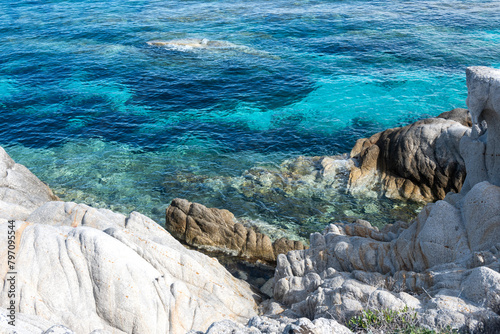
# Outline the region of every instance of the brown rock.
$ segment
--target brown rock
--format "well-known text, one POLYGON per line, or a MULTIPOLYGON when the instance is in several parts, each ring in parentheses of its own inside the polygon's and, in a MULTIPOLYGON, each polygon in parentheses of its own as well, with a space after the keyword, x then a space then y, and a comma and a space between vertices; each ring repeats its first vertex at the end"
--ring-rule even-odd
POLYGON ((177 198, 173 200, 171 204, 166 211, 166 229, 175 237, 191 246, 212 251, 220 251, 253 261, 259 260, 268 263, 275 263, 278 254, 286 253, 291 250, 304 250, 304 245, 299 241, 295 241, 284 238, 279 239, 273 244, 268 236, 257 232, 238 223, 232 213, 224 209, 208 208, 200 204, 177 198))
POLYGON ((273 245, 274 254, 277 256, 279 254, 285 254, 292 250, 301 250, 305 249, 303 244, 299 241, 296 241, 292 240, 282 237, 274 242, 273 245))
POLYGON ((417 201, 432 201, 443 198, 450 191, 459 192, 466 175, 464 162, 460 154, 459 147, 460 138, 464 135, 471 125, 471 119, 466 109, 454 109, 435 118, 421 120, 404 127, 389 129, 376 134, 371 137, 358 140, 351 152, 351 156, 356 163, 350 172, 349 187, 352 193, 363 192, 367 190, 373 190, 382 195, 397 199, 409 199, 417 201))

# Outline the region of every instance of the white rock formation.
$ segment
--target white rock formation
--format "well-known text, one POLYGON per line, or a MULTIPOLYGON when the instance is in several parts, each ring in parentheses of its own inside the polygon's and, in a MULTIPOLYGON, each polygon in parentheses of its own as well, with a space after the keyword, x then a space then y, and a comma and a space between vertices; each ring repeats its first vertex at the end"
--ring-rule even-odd
POLYGON ((473 122, 473 129, 461 140, 460 149, 467 167, 467 177, 462 191, 458 194, 449 193, 444 200, 426 206, 411 225, 396 224, 379 231, 365 222, 344 225, 340 224, 331 225, 322 233, 311 234, 309 250, 290 252, 286 255, 279 255, 275 277, 274 298, 288 306, 299 315, 316 318, 332 315, 337 319, 343 319, 365 308, 382 308, 399 309, 406 305, 417 310, 421 323, 434 328, 448 326, 479 330, 483 326, 500 326, 500 198, 500 71, 482 67, 467 68, 467 82, 469 89, 468 103, 473 122))
POLYGON ((470 136, 463 137, 460 144, 461 153, 466 162, 467 175, 464 186, 466 192, 476 184, 485 180, 496 186, 500 186, 500 70, 484 67, 472 67, 467 69, 467 81, 468 93, 467 102, 473 122, 472 132, 470 136))
POLYGON ((282 317, 278 319, 273 319, 263 316, 254 317, 248 322, 246 326, 227 320, 222 321, 212 324, 206 332, 190 332, 187 334, 299 334, 303 333, 314 334, 348 334, 352 333, 348 328, 340 324, 336 320, 322 318, 312 321, 306 318, 293 319, 286 317, 282 317))
POLYGON ((16 163, 5 151, 1 146, 0 148, 0 217, 7 218, 16 212, 16 215, 26 217, 29 213, 42 204, 48 201, 58 200, 49 187, 41 181, 24 166, 16 163))
MULTIPOLYGON (((0 181, 3 200, 0 205, 0 258, 7 259, 8 220, 15 220, 16 240, 16 281, 15 302, 17 314, 16 330, 20 333, 62 333, 66 331, 86 334, 98 329, 102 333, 185 333, 191 329, 206 330, 212 322, 227 319, 245 323, 256 314, 256 295, 247 283, 235 278, 216 260, 195 251, 187 250, 166 231, 150 219, 136 212, 127 217, 107 210, 92 208, 81 204, 50 201, 52 197, 50 190, 24 167, 15 164, 2 149, 0 164, 3 168, 0 181), (62 325, 68 328, 58 327, 53 325, 62 325)), ((6 320, 9 303, 7 277, 7 262, 2 260, 0 267, 0 308, 0 327, 7 331, 11 329, 6 320)))

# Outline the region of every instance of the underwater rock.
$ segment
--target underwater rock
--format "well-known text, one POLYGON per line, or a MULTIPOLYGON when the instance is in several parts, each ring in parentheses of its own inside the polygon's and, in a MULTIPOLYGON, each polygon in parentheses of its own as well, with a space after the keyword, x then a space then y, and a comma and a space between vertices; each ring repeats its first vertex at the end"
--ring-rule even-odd
POLYGON ((167 47, 172 46, 172 47, 176 46, 192 48, 200 48, 229 47, 238 47, 238 46, 229 42, 220 41, 214 40, 192 38, 190 39, 177 39, 164 41, 162 40, 154 40, 146 42, 148 45, 157 46, 162 46, 167 47))
POLYGON ((184 199, 174 199, 166 211, 166 228, 173 236, 191 246, 211 251, 219 251, 251 261, 262 261, 266 263, 274 263, 278 254, 286 253, 291 250, 304 249, 302 242, 281 238, 273 243, 267 235, 257 232, 236 221, 234 216, 230 211, 213 208, 209 208, 197 203, 192 203, 184 199))
POLYGON ((389 129, 376 134, 369 138, 359 139, 350 154, 355 163, 350 173, 349 180, 349 188, 352 193, 361 193, 374 190, 379 196, 383 195, 395 199, 406 199, 424 202, 428 202, 444 198, 447 192, 459 192, 465 179, 466 171, 464 162, 460 154, 459 144, 460 140, 470 129, 470 117, 466 109, 455 109, 435 117, 418 121, 405 127, 389 129))
POLYGON ((275 59, 279 59, 279 56, 272 55, 267 52, 254 49, 244 45, 235 44, 227 41, 217 40, 210 40, 206 38, 201 39, 199 38, 188 38, 184 39, 160 40, 152 40, 147 42, 147 44, 152 46, 161 47, 172 50, 184 52, 190 52, 198 50, 202 50, 218 52, 225 52, 232 51, 257 56, 275 59))
MULTIPOLYGON (((311 234, 310 248, 302 251, 292 251, 285 255, 279 255, 275 274, 274 297, 300 316, 315 318, 332 316, 337 319, 347 319, 365 309, 389 309, 396 310, 408 307, 415 310, 420 324, 434 329, 449 326, 469 331, 500 329, 500 240, 500 185, 497 168, 500 164, 500 134, 497 130, 500 122, 500 71, 481 67, 467 68, 467 80, 469 91, 468 103, 472 118, 472 131, 463 128, 462 124, 445 124, 443 120, 420 123, 419 128, 431 123, 434 134, 465 133, 459 144, 467 170, 467 178, 460 193, 448 193, 444 199, 427 205, 410 225, 399 223, 379 230, 362 221, 351 224, 331 224, 321 233, 311 234)), ((438 153, 436 145, 433 152, 438 153)))

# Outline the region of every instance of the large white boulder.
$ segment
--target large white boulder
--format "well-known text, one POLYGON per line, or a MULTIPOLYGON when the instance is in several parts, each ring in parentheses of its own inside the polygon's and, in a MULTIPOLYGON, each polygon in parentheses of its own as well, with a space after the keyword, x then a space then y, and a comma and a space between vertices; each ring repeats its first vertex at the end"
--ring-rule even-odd
MULTIPOLYGON (((134 211, 128 217, 105 209, 97 209, 81 204, 56 201, 50 189, 24 167, 17 164, 0 148, 0 246, 0 258, 7 259, 9 221, 15 220, 15 273, 16 284, 14 300, 17 314, 16 331, 21 333, 91 333, 185 333, 190 330, 206 330, 212 322, 227 319, 244 323, 256 313, 258 297, 247 283, 233 277, 217 260, 186 248, 154 221, 134 211)), ((13 329, 8 323, 9 291, 10 285, 5 281, 12 276, 5 260, 0 265, 0 329, 7 332, 13 329)))

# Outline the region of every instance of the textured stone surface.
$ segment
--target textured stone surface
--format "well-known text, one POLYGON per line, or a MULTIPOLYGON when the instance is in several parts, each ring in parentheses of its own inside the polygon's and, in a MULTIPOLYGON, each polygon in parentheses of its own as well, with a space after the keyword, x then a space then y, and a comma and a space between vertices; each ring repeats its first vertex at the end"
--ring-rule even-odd
POLYGON ((333 334, 348 334, 352 333, 348 328, 340 324, 336 321, 332 319, 327 319, 323 318, 312 321, 306 318, 293 319, 285 317, 274 319, 264 316, 251 318, 246 326, 227 320, 215 323, 205 332, 192 332, 188 334, 333 334))
MULTIPOLYGON (((71 203, 49 202, 35 211, 26 221, 16 221, 17 257, 17 292, 24 297, 16 300, 20 313, 40 316, 55 324, 62 324, 78 333, 88 333, 95 329, 105 329, 115 333, 184 333, 191 329, 206 329, 213 320, 230 319, 244 321, 254 315, 256 306, 253 293, 248 284, 233 277, 215 260, 197 252, 187 250, 163 229, 148 218, 136 213, 127 217, 71 203), (54 220, 47 221, 50 212, 55 214, 54 220)), ((1 220, 0 227, 2 232, 1 243, 6 244, 7 220, 1 220)), ((7 306, 6 287, 0 293, 0 299, 3 307, 7 306)), ((0 284, 4 285, 6 266, 2 264, 0 284)), ((6 256, 4 249, 1 256, 6 256)))
POLYGON ((472 67, 467 69, 467 81, 468 93, 467 102, 473 122, 472 131, 470 136, 463 137, 460 144, 460 151, 466 162, 466 166, 468 173, 464 186, 466 192, 476 184, 483 181, 487 181, 496 186, 500 186, 500 70, 484 67, 472 67))
POLYGON ((466 109, 456 109, 442 114, 435 118, 421 120, 404 127, 385 130, 370 137, 358 140, 350 155, 355 162, 349 177, 349 188, 352 193, 361 193, 369 191, 395 199, 409 199, 417 201, 431 201, 444 198, 449 191, 459 192, 465 177, 465 164, 460 154, 459 145, 460 139, 470 128, 470 119, 466 109))
POLYGON ((14 320, 11 318, 9 318, 10 312, 6 308, 0 307, 0 333, 4 333, 31 334, 35 333, 38 334, 42 333, 46 330, 53 326, 54 324, 41 317, 30 315, 25 314, 16 312, 15 319, 15 326, 10 325, 8 322, 14 320))
MULTIPOLYGON (((206 330, 213 321, 228 319, 245 323, 255 314, 259 297, 246 282, 236 279, 215 260, 195 251, 188 250, 151 219, 133 211, 128 217, 111 211, 69 202, 49 201, 55 198, 49 188, 22 166, 14 163, 2 149, 0 155, 0 166, 4 171, 0 180, 3 193, 0 203, 0 245, 7 245, 8 220, 15 220, 16 284, 15 302, 18 320, 16 330, 20 333, 73 333, 184 333, 192 329, 206 330)), ((0 329, 11 330, 6 320, 8 303, 7 264, 4 260, 0 266, 0 329)), ((7 247, 0 247, 0 258, 7 259, 7 247)))
MULTIPOLYGON (((467 168, 467 178, 461 192, 457 194, 450 193, 442 200, 427 205, 411 224, 398 223, 378 231, 365 222, 359 221, 353 224, 332 224, 324 232, 310 235, 310 249, 278 256, 274 288, 274 299, 289 306, 296 314, 313 318, 333 316, 337 319, 345 319, 366 308, 383 309, 400 309, 407 306, 416 310, 420 323, 433 328, 460 327, 465 330, 500 328, 500 273, 500 189, 497 169, 500 164, 500 132, 495 132, 499 124, 500 71, 483 68, 470 68, 467 72, 469 95, 468 101, 473 123, 471 132, 456 123, 449 126, 446 131, 437 131, 442 135, 452 128, 467 135, 460 141, 460 150, 463 154, 467 168)), ((430 123, 446 124, 439 120, 430 123)), ((439 125, 439 129, 447 128, 439 125)))
MULTIPOLYGON (((193 328, 203 329, 216 319, 227 318, 243 322, 254 314, 256 305, 250 287, 245 283, 234 278, 215 260, 196 252, 187 250, 155 223, 142 215, 135 213, 121 219, 124 225, 113 222, 117 217, 115 213, 107 220, 102 220, 104 215, 98 210, 82 205, 60 202, 50 202, 33 213, 27 222, 18 221, 16 225, 18 245, 16 266, 18 273, 17 290, 24 298, 16 300, 20 313, 41 316, 53 323, 62 324, 79 333, 85 333, 101 328, 118 333, 183 333, 193 328), (43 224, 46 212, 61 212, 69 207, 68 216, 43 224), (97 221, 97 228, 89 227, 97 221)), ((3 220, 0 225, 3 236, 1 242, 6 244, 7 221, 3 220)), ((2 306, 6 307, 6 288, 0 292, 2 306)), ((0 281, 3 286, 4 274, 0 281)), ((7 272, 3 265, 2 272, 7 272)))
POLYGON ((304 249, 302 242, 281 238, 273 243, 269 237, 244 226, 236 220, 233 214, 228 211, 214 208, 209 208, 197 203, 192 203, 183 199, 174 199, 166 211, 166 228, 177 238, 184 241, 189 245, 202 249, 225 252, 235 256, 255 261, 259 260, 270 263, 275 262, 277 255, 296 249, 304 249))
MULTIPOLYGON (((46 202, 59 199, 52 193, 50 188, 29 171, 25 166, 15 163, 2 147, 0 147, 0 201, 14 204, 26 208, 25 210, 32 210, 46 202)), ((0 213, 1 216, 3 209, 0 213)))

